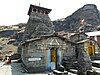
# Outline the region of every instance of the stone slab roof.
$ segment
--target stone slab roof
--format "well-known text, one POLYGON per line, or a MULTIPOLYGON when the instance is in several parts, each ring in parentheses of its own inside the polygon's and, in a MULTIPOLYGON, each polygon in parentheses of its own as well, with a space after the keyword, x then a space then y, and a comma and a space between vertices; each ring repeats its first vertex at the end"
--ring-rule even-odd
POLYGON ((34 7, 34 9, 42 10, 46 12, 48 12, 48 15, 50 13, 51 9, 46 8, 34 5, 31 4, 28 12, 28 14, 29 16, 32 11, 34 7))
POLYGON ((76 43, 69 40, 64 37, 57 34, 58 33, 54 33, 51 35, 45 35, 38 38, 35 38, 27 40, 20 45, 23 45, 27 43, 39 40, 46 39, 52 37, 56 37, 60 38, 60 39, 65 41, 66 42, 73 43, 71 44, 76 44, 76 43))

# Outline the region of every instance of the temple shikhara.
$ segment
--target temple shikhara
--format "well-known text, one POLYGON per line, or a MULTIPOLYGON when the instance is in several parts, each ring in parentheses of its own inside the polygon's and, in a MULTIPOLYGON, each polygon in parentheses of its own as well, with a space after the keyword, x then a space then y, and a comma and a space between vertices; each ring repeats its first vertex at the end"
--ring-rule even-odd
POLYGON ((24 40, 32 38, 39 37, 43 35, 49 35, 53 33, 54 32, 53 27, 53 25, 51 21, 50 20, 50 19, 48 15, 50 13, 51 9, 44 8, 39 6, 32 5, 31 4, 28 12, 29 18, 29 19, 27 23, 26 30, 25 28, 25 33, 23 39, 24 40))

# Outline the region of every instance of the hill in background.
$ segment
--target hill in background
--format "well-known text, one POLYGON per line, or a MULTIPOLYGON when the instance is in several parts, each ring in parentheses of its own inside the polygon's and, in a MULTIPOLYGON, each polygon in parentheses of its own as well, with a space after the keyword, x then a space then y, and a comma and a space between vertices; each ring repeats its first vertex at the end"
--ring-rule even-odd
POLYGON ((59 20, 53 21, 53 23, 55 26, 55 30, 56 32, 63 31, 63 29, 66 33, 68 31, 71 32, 75 32, 78 28, 79 30, 80 24, 80 20, 84 19, 85 21, 88 25, 86 27, 85 32, 95 31, 96 30, 100 30, 100 11, 98 10, 96 5, 92 4, 88 4, 86 5, 85 5, 76 11, 71 15, 65 18, 59 20), (90 29, 93 28, 95 29, 90 29))

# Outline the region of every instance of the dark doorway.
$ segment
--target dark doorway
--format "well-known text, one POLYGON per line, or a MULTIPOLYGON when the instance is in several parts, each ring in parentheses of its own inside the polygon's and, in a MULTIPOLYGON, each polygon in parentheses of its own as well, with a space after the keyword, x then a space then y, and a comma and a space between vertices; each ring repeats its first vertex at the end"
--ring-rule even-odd
POLYGON ((58 66, 57 60, 58 62, 57 58, 58 60, 57 53, 57 49, 58 48, 55 47, 51 48, 51 62, 55 63, 54 67, 55 65, 55 69, 57 69, 57 64, 58 66))

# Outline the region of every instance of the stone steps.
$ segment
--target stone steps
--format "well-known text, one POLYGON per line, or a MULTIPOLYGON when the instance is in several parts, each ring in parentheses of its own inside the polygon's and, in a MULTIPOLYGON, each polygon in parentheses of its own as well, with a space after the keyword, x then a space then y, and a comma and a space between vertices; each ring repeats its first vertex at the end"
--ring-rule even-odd
MULTIPOLYGON (((94 60, 96 61, 92 61, 92 70, 88 70, 87 73, 89 75, 100 75, 100 60, 94 60)), ((73 73, 70 75, 76 74, 77 75, 77 70, 75 69, 70 69, 69 73, 73 73)))
MULTIPOLYGON (((100 60, 96 60, 92 61, 92 70, 88 70, 87 73, 89 75, 100 75, 100 60)), ((71 69, 67 72, 69 73, 65 75, 77 75, 77 72, 79 72, 75 69, 71 69)), ((59 74, 56 74, 56 75, 60 75, 59 74)), ((64 74, 60 74, 61 75, 62 75, 64 74)), ((58 72, 57 70, 56 72, 58 72)))
POLYGON ((88 73, 88 75, 100 75, 100 60, 94 60, 96 61, 92 61, 92 70, 90 70, 86 73, 88 73))
POLYGON ((94 60, 96 61, 92 61, 92 66, 100 68, 100 60, 94 60))
POLYGON ((70 73, 77 74, 77 70, 75 69, 70 69, 69 71, 70 73))
POLYGON ((62 72, 57 70, 53 70, 53 73, 47 75, 77 75, 77 74, 74 69, 70 69, 72 70, 68 72, 66 71, 62 72))

